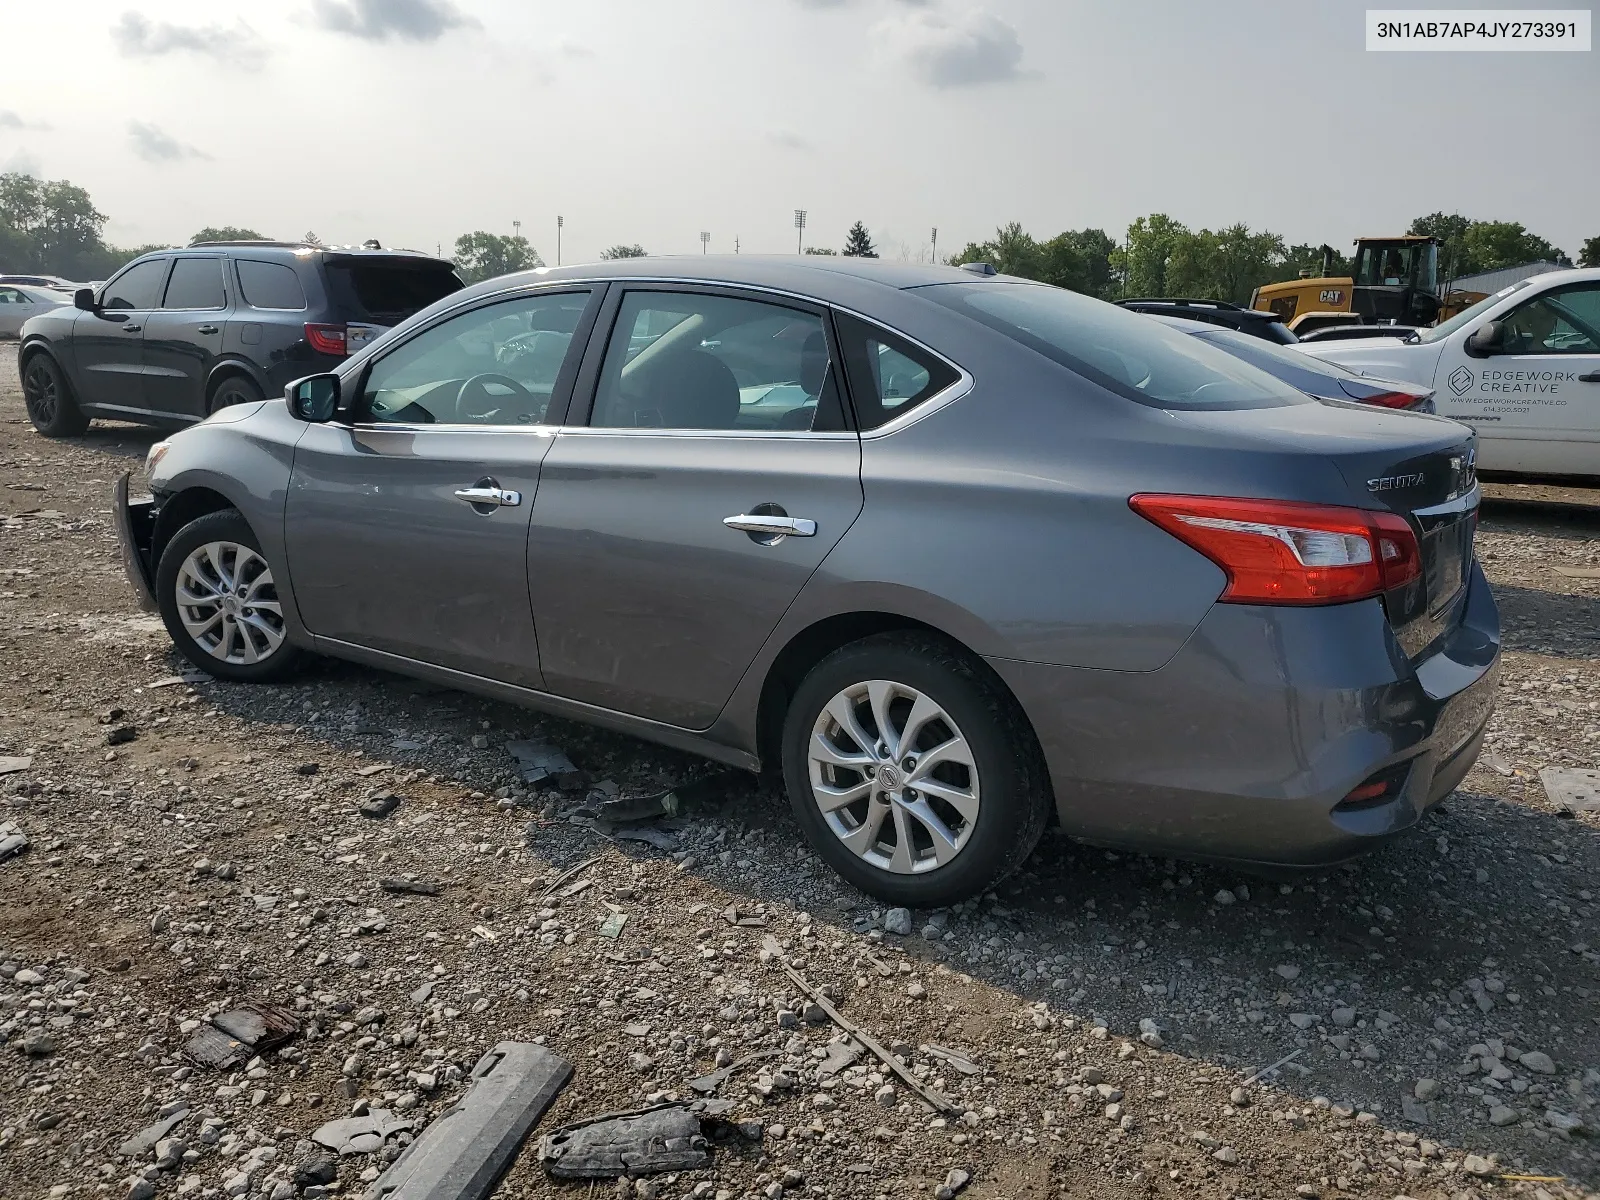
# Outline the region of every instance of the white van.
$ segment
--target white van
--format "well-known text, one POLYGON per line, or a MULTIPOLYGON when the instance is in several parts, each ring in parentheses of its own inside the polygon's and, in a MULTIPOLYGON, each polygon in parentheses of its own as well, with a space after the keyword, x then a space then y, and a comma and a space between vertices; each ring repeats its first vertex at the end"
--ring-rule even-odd
POLYGON ((1359 371, 1433 387, 1437 413, 1472 425, 1478 433, 1478 469, 1530 473, 1600 475, 1600 268, 1551 271, 1511 285, 1435 327, 1419 331, 1409 339, 1379 338, 1297 344, 1297 349, 1359 371))

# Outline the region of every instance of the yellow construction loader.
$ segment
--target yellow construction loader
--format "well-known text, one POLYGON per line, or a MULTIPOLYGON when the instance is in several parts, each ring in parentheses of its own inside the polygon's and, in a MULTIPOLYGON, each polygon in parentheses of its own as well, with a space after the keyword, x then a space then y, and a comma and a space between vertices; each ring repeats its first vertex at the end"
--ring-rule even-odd
POLYGON ((1298 335, 1335 325, 1381 325, 1428 326, 1441 318, 1441 301, 1438 292, 1438 239, 1429 236, 1405 235, 1393 237, 1365 237, 1357 239, 1352 277, 1332 276, 1333 247, 1323 246, 1322 276, 1261 285, 1252 295, 1250 308, 1275 313, 1298 335))

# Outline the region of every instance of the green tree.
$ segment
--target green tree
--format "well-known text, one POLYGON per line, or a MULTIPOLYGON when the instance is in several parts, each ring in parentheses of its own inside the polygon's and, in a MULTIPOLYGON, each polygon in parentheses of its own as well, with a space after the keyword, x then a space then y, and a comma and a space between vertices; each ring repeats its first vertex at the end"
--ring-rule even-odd
MULTIPOLYGON (((1125 245, 1121 253, 1122 265, 1128 295, 1159 297, 1175 294, 1169 286, 1169 274, 1173 257, 1183 239, 1190 236, 1190 231, 1181 223, 1161 212, 1137 219, 1128 229, 1125 245)), ((1185 258, 1193 260, 1196 247, 1187 247, 1185 258)))
POLYGON ((1113 241, 1103 230, 1064 231, 1042 242, 1026 232, 1017 221, 996 229, 993 239, 980 243, 970 243, 947 261, 954 266, 970 262, 987 262, 1001 273, 1034 280, 1100 297, 1104 296, 1111 290, 1113 241))
POLYGON ((459 236, 455 244, 453 259, 465 281, 471 283, 509 273, 544 266, 543 260, 524 237, 499 235, 479 230, 459 236))
POLYGON ((319 236, 313 231, 307 231, 302 237, 302 241, 308 245, 313 246, 322 246, 323 243, 319 236))
MULTIPOLYGON (((1280 282, 1303 277, 1312 278, 1323 277, 1323 245, 1301 244, 1288 245, 1282 259, 1261 282, 1280 282)), ((1335 250, 1333 254, 1328 276, 1335 278, 1348 277, 1353 268, 1349 259, 1335 250)))
POLYGON ((806 255, 837 256, 837 252, 830 248, 806 247, 803 252, 806 255))
POLYGON ((1588 238, 1584 243, 1581 250, 1578 265, 1584 267, 1600 267, 1600 236, 1588 238))
POLYGON ((88 268, 105 249, 101 234, 108 217, 95 208, 86 190, 65 180, 47 181, 19 172, 0 175, 0 229, 6 230, 0 241, 30 265, 24 268, 74 278, 86 277, 88 268))
POLYGON ((1528 232, 1522 222, 1482 221, 1465 217, 1459 213, 1447 214, 1438 212, 1413 220, 1408 232, 1440 238, 1440 277, 1447 279, 1538 261, 1568 262, 1565 253, 1544 239, 1528 232))
POLYGON ((207 226, 195 233, 190 240, 191 245, 202 242, 251 241, 270 240, 260 233, 249 228, 228 226, 212 227, 207 226))
POLYGON ((630 245, 624 244, 614 245, 602 251, 600 256, 601 260, 611 260, 628 258, 645 257, 648 253, 642 245, 635 243, 630 245))
POLYGON ((845 246, 842 252, 843 256, 873 258, 878 258, 878 253, 863 222, 857 220, 848 232, 845 246))

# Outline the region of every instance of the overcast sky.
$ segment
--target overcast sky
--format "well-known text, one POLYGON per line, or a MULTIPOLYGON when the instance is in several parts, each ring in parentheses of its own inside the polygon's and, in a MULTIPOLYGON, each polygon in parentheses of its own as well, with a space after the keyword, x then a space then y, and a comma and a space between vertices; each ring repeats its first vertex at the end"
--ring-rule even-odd
POLYGON ((1230 0, 152 0, 7 5, 0 91, 0 167, 80 183, 111 218, 106 237, 116 245, 185 240, 202 225, 241 224, 284 239, 313 229, 330 243, 365 239, 430 250, 472 229, 522 233, 553 263, 557 213, 566 216, 563 259, 577 262, 616 242, 640 242, 654 253, 696 252, 704 229, 714 251, 793 251, 793 209, 809 209, 808 244, 839 246, 851 221, 863 219, 890 255, 925 253, 933 225, 945 254, 1013 219, 1038 235, 1096 225, 1118 236, 1135 216, 1161 210, 1195 228, 1244 221, 1298 241, 1346 244, 1358 234, 1400 233, 1413 216, 1438 209, 1523 222, 1570 253, 1600 231, 1600 62, 1594 53, 1375 54, 1364 51, 1363 3, 1230 0))

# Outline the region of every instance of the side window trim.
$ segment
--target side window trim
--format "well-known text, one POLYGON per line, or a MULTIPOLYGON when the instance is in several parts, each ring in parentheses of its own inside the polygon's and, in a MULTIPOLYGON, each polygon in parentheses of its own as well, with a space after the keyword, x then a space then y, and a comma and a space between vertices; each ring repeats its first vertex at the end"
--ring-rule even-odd
POLYGON ((191 256, 174 256, 163 287, 160 305, 161 311, 188 312, 219 312, 229 309, 229 290, 227 282, 227 273, 224 265, 227 260, 219 256, 191 256), (170 290, 176 274, 177 264, 184 261, 210 262, 216 264, 218 281, 222 295, 222 304, 200 308, 187 306, 179 308, 167 308, 166 303, 166 295, 170 290))
POLYGON ((853 364, 853 348, 846 348, 846 334, 843 320, 839 321, 837 337, 841 352, 842 374, 849 386, 852 427, 860 430, 860 436, 867 439, 887 436, 919 420, 967 394, 973 388, 973 377, 964 368, 925 344, 871 317, 841 307, 834 312, 836 320, 843 318, 887 336, 892 341, 883 343, 893 349, 892 342, 899 342, 948 369, 954 376, 951 382, 872 428, 863 428, 858 395, 866 383, 858 377, 858 371, 853 364))
POLYGON ((569 406, 581 359, 585 357, 597 317, 609 290, 607 284, 571 283, 475 297, 473 302, 441 313, 426 325, 412 331, 405 339, 383 349, 382 353, 369 359, 354 373, 353 404, 347 423, 348 427, 363 430, 398 431, 408 429, 505 433, 521 429, 548 429, 561 424, 569 406), (573 332, 569 349, 555 380, 544 421, 526 426, 446 423, 417 425, 372 420, 367 410, 366 389, 373 369, 395 353, 427 333, 450 321, 497 305, 549 295, 570 295, 588 292, 590 299, 573 332))
POLYGON ((564 428, 619 436, 736 437, 833 438, 856 435, 857 426, 848 393, 848 372, 844 369, 841 344, 834 324, 832 307, 820 301, 787 293, 695 280, 622 280, 613 281, 596 321, 575 382, 564 428), (842 408, 842 428, 835 430, 642 429, 638 430, 595 427, 591 423, 603 368, 625 297, 635 292, 721 296, 806 313, 820 320, 828 348, 830 373, 842 408))
POLYGON ((163 273, 157 286, 154 305, 136 309, 119 309, 110 311, 127 312, 133 311, 148 312, 158 311, 170 277, 173 258, 164 256, 157 259, 144 259, 129 264, 104 284, 96 298, 97 304, 112 291, 112 287, 137 268, 148 265, 153 262, 162 265, 163 273))

